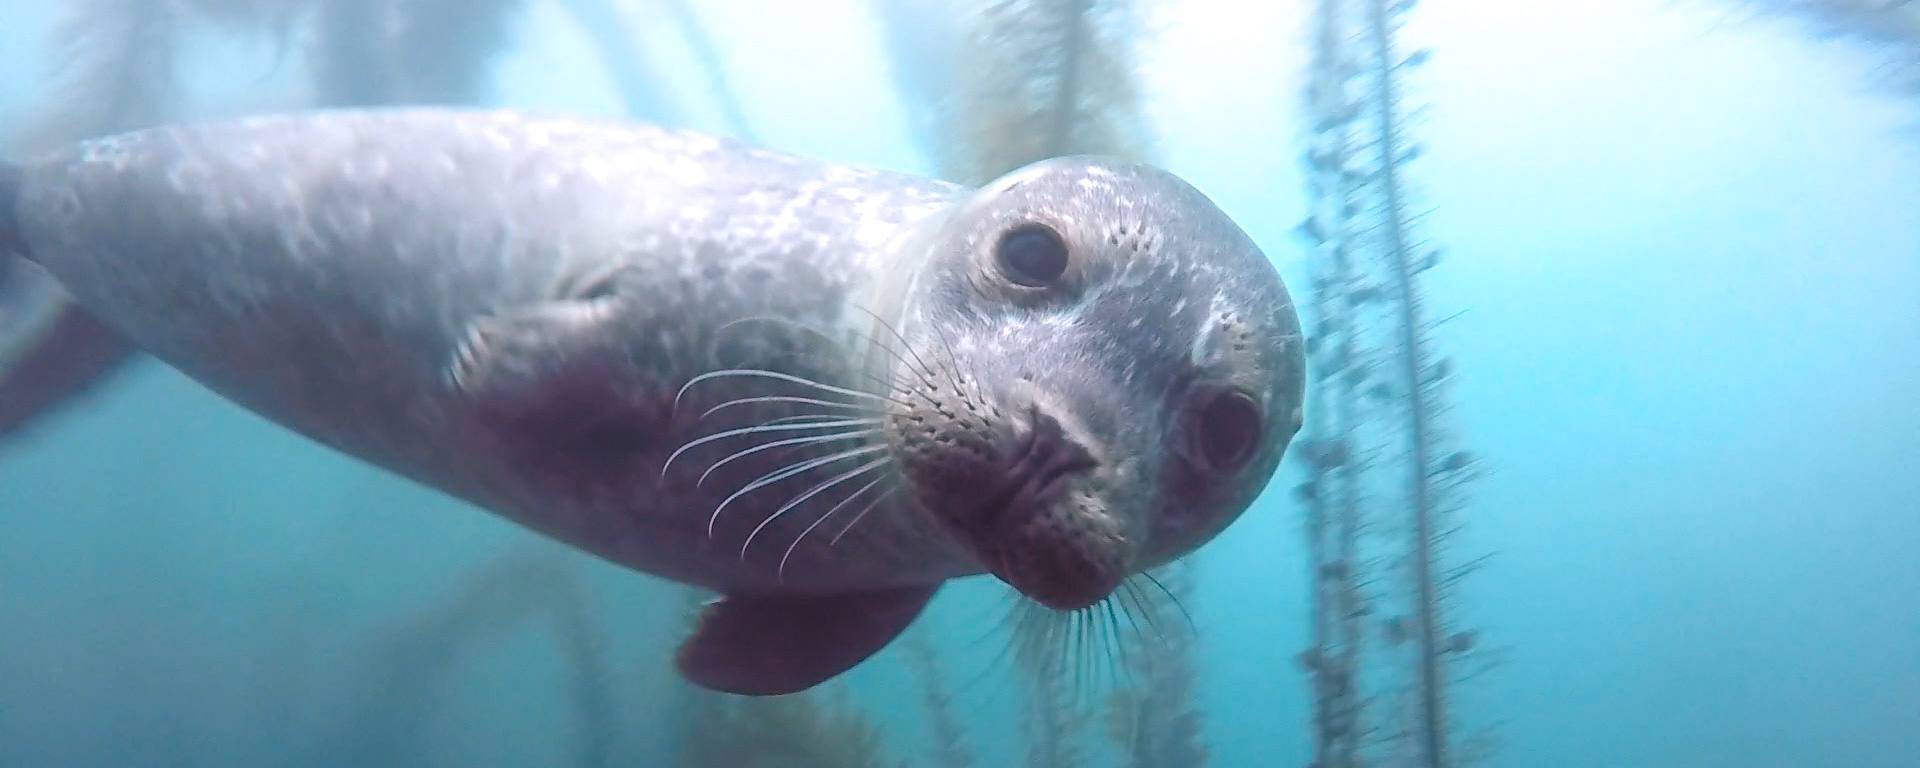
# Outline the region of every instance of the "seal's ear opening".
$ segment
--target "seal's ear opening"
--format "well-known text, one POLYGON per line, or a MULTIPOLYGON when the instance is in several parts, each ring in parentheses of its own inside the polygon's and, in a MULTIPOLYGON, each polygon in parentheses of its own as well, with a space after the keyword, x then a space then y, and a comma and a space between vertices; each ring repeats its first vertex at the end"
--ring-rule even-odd
POLYGON ((936 585, 837 595, 813 596, 726 596, 705 606, 694 631, 682 644, 676 658, 677 667, 690 682, 715 691, 750 696, 782 695, 803 691, 849 670, 888 644, 911 624, 938 589, 936 585))

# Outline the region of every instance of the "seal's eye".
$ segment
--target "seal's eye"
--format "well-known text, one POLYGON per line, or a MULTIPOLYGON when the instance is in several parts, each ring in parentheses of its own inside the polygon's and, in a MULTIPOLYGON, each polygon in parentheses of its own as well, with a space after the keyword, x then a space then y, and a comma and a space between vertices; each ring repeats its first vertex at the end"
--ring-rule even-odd
POLYGON ((1210 396, 1198 414, 1196 441, 1207 462, 1216 470, 1227 471, 1236 469, 1251 458, 1257 447, 1262 428, 1262 415, 1258 405, 1249 395, 1237 390, 1226 390, 1210 396))
POLYGON ((1002 270, 1011 281, 1023 286, 1039 288, 1052 284, 1064 274, 1069 261, 1067 247, 1058 234, 1048 227, 1037 224, 1027 224, 1010 230, 1002 236, 997 246, 996 255, 1002 270))

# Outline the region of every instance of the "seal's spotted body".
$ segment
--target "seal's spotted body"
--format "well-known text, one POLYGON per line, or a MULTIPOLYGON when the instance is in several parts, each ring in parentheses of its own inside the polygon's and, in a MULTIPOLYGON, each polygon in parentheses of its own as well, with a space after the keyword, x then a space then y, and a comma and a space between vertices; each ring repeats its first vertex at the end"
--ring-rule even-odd
MULTIPOLYGON (((767 563, 727 557, 722 536, 697 570, 678 565, 686 552, 708 547, 704 514, 721 499, 660 480, 660 460, 688 436, 669 422, 674 393, 691 377, 713 368, 719 328, 734 319, 770 314, 827 327, 844 321, 848 302, 866 292, 890 241, 949 202, 957 188, 925 180, 819 164, 662 129, 485 113, 450 121, 438 112, 345 113, 166 128, 105 140, 42 163, 24 191, 26 234, 36 254, 59 254, 59 272, 82 301, 158 355, 233 399, 340 449, 461 494, 614 560, 725 591, 773 582, 767 563), (458 353, 535 363, 558 345, 549 322, 564 324, 569 301, 603 295, 645 296, 612 309, 632 332, 611 340, 626 369, 578 375, 577 387, 496 401, 448 397, 448 374, 465 370, 458 353), (525 425, 501 431, 503 418, 525 425)), ((885 585, 885 574, 794 565, 789 565, 784 587, 833 591, 885 585)), ((463 387, 479 390, 539 385, 516 365, 464 374, 463 387)), ((718 381, 681 410, 743 394, 718 381)))
POLYGON ((911 176, 833 166, 658 127, 491 112, 404 110, 329 113, 155 129, 101 140, 0 173, 0 199, 17 198, 0 243, 45 265, 87 309, 149 351, 235 401, 338 449, 432 485, 619 564, 725 592, 681 653, 681 668, 702 684, 748 694, 802 689, 859 661, 904 628, 943 580, 989 570, 1040 602, 1065 610, 1101 600, 1128 574, 1187 552, 1214 535, 1250 504, 1298 426, 1302 364, 1292 303, 1260 251, 1201 195, 1158 170, 1090 159, 1048 160, 975 190, 911 176))

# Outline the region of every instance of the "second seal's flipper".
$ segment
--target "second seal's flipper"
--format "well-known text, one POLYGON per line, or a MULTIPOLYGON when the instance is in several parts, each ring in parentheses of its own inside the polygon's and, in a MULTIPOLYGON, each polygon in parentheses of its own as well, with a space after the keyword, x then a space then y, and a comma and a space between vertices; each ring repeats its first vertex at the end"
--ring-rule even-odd
POLYGON ((52 277, 25 260, 32 255, 23 234, 18 210, 25 175, 19 165, 0 162, 0 441, 92 387, 136 352, 132 344, 71 301, 52 277))
POLYGON ((697 685, 722 692, 758 696, 787 694, 806 690, 859 664, 897 637, 920 613, 939 587, 928 586, 826 596, 726 596, 705 606, 694 632, 682 643, 676 661, 682 674, 697 685))
POLYGON ((137 352, 132 344, 69 300, 53 279, 19 258, 0 254, 0 442, 8 438, 96 385, 137 352))

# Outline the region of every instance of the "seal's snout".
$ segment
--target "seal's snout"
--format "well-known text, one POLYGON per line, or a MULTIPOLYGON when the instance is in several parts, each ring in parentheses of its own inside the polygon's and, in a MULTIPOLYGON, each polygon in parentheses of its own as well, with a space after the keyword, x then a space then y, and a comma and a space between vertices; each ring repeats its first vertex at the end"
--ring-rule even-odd
POLYGON ((1034 600, 1057 609, 1069 610, 1096 603, 1111 593, 1124 576, 1131 552, 1123 516, 1109 506, 1110 467, 1103 466, 1099 451, 1070 414, 1048 406, 1048 399, 1019 388, 1002 394, 983 425, 956 418, 903 434, 926 436, 903 444, 909 476, 923 504, 978 557, 987 570, 1034 600))
POLYGON ((1009 451, 992 490, 980 511, 994 533, 992 540, 1005 545, 989 563, 998 576, 1037 602, 1059 610, 1072 610, 1096 603, 1116 588, 1125 571, 1126 540, 1116 517, 1100 502, 1099 461, 1078 436, 1036 402, 1025 407, 1025 420, 1014 429, 1009 451))
POLYGON ((986 508, 989 512, 1043 506, 1059 498, 1073 475, 1086 473, 1098 466, 1086 447, 1069 437, 1057 419, 1045 413, 1036 405, 1029 405, 1026 427, 1015 433, 1014 448, 1002 466, 998 485, 988 497, 986 508))
POLYGON ((1036 405, 1028 405, 1026 426, 1018 435, 1018 446, 1002 470, 1000 496, 988 502, 997 516, 998 540, 1007 543, 993 563, 995 574, 1039 603, 1064 612, 1095 604, 1118 587, 1127 563, 1127 539, 1118 518, 1104 501, 1100 461, 1060 421, 1036 405))

